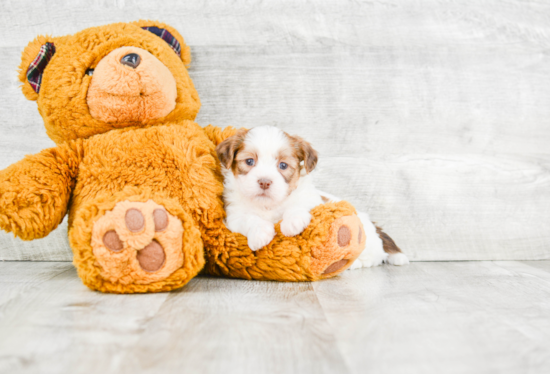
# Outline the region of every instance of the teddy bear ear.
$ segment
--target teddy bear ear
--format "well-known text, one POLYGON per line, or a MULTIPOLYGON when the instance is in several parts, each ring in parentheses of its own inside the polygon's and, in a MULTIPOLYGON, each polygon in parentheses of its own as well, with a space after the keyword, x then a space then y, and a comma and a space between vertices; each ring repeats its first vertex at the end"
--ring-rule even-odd
POLYGON ((133 23, 141 28, 158 36, 166 42, 182 60, 186 67, 189 67, 191 60, 190 48, 185 43, 183 38, 176 29, 166 24, 160 22, 154 21, 140 20, 133 23))
POLYGON ((55 53, 56 49, 54 38, 42 36, 39 36, 27 45, 22 54, 22 60, 19 69, 19 80, 23 83, 22 88, 23 94, 30 100, 37 100, 41 85, 44 72, 55 53))

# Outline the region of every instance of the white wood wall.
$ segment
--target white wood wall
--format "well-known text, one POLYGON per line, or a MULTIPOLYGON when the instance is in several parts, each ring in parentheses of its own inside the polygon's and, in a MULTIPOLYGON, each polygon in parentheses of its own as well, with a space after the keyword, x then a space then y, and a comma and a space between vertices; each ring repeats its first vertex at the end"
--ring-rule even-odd
MULTIPOLYGON (((273 125, 308 138, 322 155, 317 178, 319 188, 348 199, 385 228, 412 260, 550 259, 550 2, 513 0, 505 2, 496 0, 448 1, 437 0, 325 1, 159 1, 36 1, 0 1, 0 168, 4 168, 26 155, 54 145, 46 136, 35 103, 26 101, 19 89, 16 70, 23 47, 38 34, 67 35, 90 26, 141 19, 158 19, 177 28, 191 47, 194 60, 190 72, 204 104, 197 120, 202 125, 239 126, 273 125)), ((0 260, 72 260, 64 225, 45 239, 27 243, 0 233, 0 260)))

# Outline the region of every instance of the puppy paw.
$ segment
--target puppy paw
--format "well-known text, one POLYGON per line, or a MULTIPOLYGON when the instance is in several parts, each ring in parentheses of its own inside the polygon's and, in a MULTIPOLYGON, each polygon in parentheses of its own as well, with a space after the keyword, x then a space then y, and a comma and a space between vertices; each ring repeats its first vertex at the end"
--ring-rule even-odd
POLYGON ((311 214, 306 211, 296 212, 282 220, 280 227, 282 234, 288 237, 295 236, 303 232, 303 231, 309 224, 311 220, 311 214))
POLYGON ((384 260, 380 259, 376 259, 368 258, 362 259, 360 256, 352 265, 348 270, 352 270, 362 268, 366 268, 378 266, 382 264, 384 260))
POLYGON ((359 269, 363 267, 364 267, 362 262, 358 259, 357 258, 347 270, 352 270, 359 269))
POLYGON ((276 234, 274 226, 272 223, 265 221, 261 221, 253 228, 249 232, 248 236, 247 236, 249 248, 253 251, 256 251, 270 243, 276 234))
POLYGON ((384 252, 381 242, 371 242, 367 247, 360 255, 355 261, 349 269, 351 270, 361 268, 366 268, 373 267, 381 265, 385 260, 387 262, 388 254, 384 252))
POLYGON ((397 253, 393 254, 390 254, 387 259, 387 263, 396 266, 400 266, 409 264, 409 261, 406 255, 402 253, 397 253))

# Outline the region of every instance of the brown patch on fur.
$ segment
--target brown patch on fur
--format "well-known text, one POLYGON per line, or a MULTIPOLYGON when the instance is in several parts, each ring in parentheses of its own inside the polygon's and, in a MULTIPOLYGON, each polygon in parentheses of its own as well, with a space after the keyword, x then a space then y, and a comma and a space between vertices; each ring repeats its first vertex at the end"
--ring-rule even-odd
POLYGON ((251 151, 247 151, 246 147, 243 147, 237 151, 235 158, 231 166, 234 176, 241 175, 246 175, 254 167, 257 162, 258 157, 256 153, 251 151), (254 159, 254 165, 250 166, 245 161, 249 159, 254 159))
POLYGON ((287 169, 283 170, 279 168, 279 171, 289 186, 288 194, 292 193, 297 187, 302 168, 301 164, 302 160, 307 173, 311 172, 315 167, 317 163, 317 152, 312 148, 311 144, 299 137, 290 135, 284 131, 284 133, 289 142, 290 146, 289 148, 281 149, 278 156, 278 163, 284 162, 288 165, 287 169))
MULTIPOLYGON (((290 136, 288 133, 284 132, 291 146, 280 149, 277 158, 277 165, 283 162, 289 166, 284 170, 277 168, 280 173, 289 187, 288 194, 295 190, 298 184, 302 168, 301 164, 302 160, 307 173, 311 172, 315 167, 317 163, 317 153, 308 142, 297 136, 290 136)), ((226 139, 217 146, 216 151, 221 164, 227 169, 231 169, 234 175, 246 175, 255 165, 258 159, 256 151, 246 149, 245 140, 246 136, 249 130, 242 129, 232 136, 226 139), (246 160, 251 158, 254 159, 255 163, 252 167, 246 164, 246 160)))
POLYGON ((300 175, 299 169, 296 169, 296 170, 293 174, 291 179, 287 181, 287 182, 289 186, 289 190, 288 194, 289 194, 297 188, 300 175))
POLYGON ((287 169, 283 170, 278 167, 278 171, 283 177, 285 181, 289 186, 288 194, 295 190, 298 184, 298 181, 300 177, 300 161, 296 154, 295 150, 291 147, 285 147, 278 152, 277 159, 277 165, 283 162, 287 164, 287 169))
POLYGON ((318 157, 317 152, 313 148, 310 143, 306 141, 300 137, 296 136, 291 136, 285 133, 288 138, 290 143, 297 158, 299 162, 304 161, 304 166, 307 173, 309 173, 314 170, 318 161, 318 157))
POLYGON ((381 228, 375 225, 377 233, 381 239, 383 243, 383 248, 386 253, 391 254, 401 253, 402 252, 400 248, 396 245, 392 238, 384 232, 383 232, 381 228))
POLYGON ((235 161, 238 152, 244 148, 244 141, 247 134, 249 130, 241 129, 234 135, 226 139, 217 146, 216 149, 217 155, 222 165, 227 169, 231 168, 234 174, 239 171, 235 161))

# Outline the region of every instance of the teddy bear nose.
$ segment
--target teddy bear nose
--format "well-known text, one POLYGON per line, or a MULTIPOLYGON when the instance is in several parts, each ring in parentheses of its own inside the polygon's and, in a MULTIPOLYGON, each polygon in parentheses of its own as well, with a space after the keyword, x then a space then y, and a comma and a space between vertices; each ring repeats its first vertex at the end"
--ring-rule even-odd
POLYGON ((269 188, 272 183, 272 181, 267 179, 259 179, 258 182, 261 188, 261 189, 265 190, 269 189, 269 188))
POLYGON ((135 53, 130 53, 121 58, 120 62, 124 65, 128 66, 134 69, 138 67, 141 61, 141 59, 139 55, 135 53))

